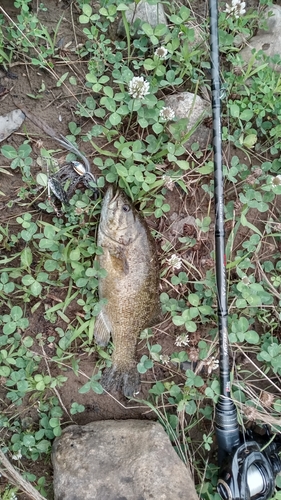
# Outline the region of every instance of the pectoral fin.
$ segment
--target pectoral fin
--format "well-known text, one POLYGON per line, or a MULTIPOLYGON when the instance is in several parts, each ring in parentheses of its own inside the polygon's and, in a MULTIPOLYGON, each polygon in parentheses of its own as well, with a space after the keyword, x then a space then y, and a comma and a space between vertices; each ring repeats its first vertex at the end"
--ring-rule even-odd
POLYGON ((106 346, 108 343, 110 338, 111 330, 111 326, 107 316, 103 309, 101 310, 99 314, 96 318, 96 320, 94 330, 94 334, 96 342, 99 346, 106 346))

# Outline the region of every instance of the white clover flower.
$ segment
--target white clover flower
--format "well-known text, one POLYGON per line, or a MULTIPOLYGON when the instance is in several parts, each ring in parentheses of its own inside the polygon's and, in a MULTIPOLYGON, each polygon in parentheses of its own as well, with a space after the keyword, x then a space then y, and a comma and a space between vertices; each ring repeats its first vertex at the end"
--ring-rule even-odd
POLYGON ((274 178, 273 176, 271 181, 273 186, 277 186, 281 185, 281 175, 279 174, 278 176, 277 174, 274 178))
POLYGON ((250 280, 249 280, 248 276, 245 275, 242 279, 243 280, 241 280, 244 285, 248 286, 250 284, 250 280))
POLYGON ((227 4, 226 5, 225 11, 227 14, 234 15, 235 18, 239 18, 240 17, 246 13, 246 8, 245 10, 246 4, 246 2, 239 0, 232 0, 231 5, 227 4))
POLYGON ((159 117, 163 120, 168 121, 173 120, 175 116, 175 114, 174 110, 170 107, 164 107, 160 110, 159 114, 159 117))
POLYGON ((207 371, 209 376, 214 370, 218 369, 219 365, 219 361, 212 356, 212 357, 205 361, 205 365, 208 367, 207 371))
POLYGON ((169 363, 170 359, 171 358, 167 355, 160 355, 159 358, 162 363, 162 364, 167 365, 169 363))
POLYGON ((15 493, 12 493, 10 497, 10 500, 17 500, 17 497, 15 493))
POLYGON ((12 459, 15 460, 20 460, 22 458, 22 454, 20 449, 16 454, 12 455, 12 459))
POLYGON ((134 99, 136 98, 143 99, 148 93, 149 95, 149 82, 144 79, 144 77, 133 77, 131 81, 129 83, 129 88, 128 92, 134 99))
POLYGON ((167 263, 175 269, 180 269, 182 264, 182 259, 178 256, 176 254, 172 254, 172 256, 168 259, 167 263))
POLYGON ((164 186, 171 191, 173 191, 174 187, 175 184, 173 179, 169 176, 165 174, 162 177, 162 178, 164 181, 164 186))
POLYGON ((168 50, 163 46, 158 47, 155 51, 154 54, 154 55, 158 57, 158 58, 163 60, 164 59, 165 59, 168 53, 168 50))
POLYGON ((189 344, 189 335, 187 334, 182 334, 178 336, 177 337, 175 341, 175 345, 179 347, 186 346, 190 345, 189 344))

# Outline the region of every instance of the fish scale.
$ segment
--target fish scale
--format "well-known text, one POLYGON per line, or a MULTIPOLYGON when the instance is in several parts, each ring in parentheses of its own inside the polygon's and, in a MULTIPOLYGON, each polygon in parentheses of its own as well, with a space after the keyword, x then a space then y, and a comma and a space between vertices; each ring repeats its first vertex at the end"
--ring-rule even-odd
POLYGON ((145 221, 136 210, 123 192, 117 191, 114 195, 113 188, 109 187, 104 197, 98 233, 98 245, 103 249, 103 253, 98 258, 100 266, 107 271, 107 275, 99 280, 99 298, 107 300, 96 320, 94 333, 96 342, 100 345, 107 345, 111 335, 114 346, 112 357, 112 366, 103 372, 101 383, 106 390, 116 389, 122 391, 125 396, 131 397, 139 391, 140 385, 139 374, 137 370, 136 353, 137 339, 142 330, 157 323, 161 319, 159 296, 159 275, 155 242, 145 221))

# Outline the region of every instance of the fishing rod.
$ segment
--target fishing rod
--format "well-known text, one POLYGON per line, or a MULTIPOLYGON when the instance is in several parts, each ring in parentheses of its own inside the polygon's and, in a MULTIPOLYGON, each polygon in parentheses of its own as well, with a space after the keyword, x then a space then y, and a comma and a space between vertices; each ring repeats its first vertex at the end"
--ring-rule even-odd
POLYGON ((220 354, 219 360, 220 374, 220 394, 215 413, 215 429, 218 447, 218 460, 220 468, 217 490, 221 497, 225 500, 268 500, 273 495, 276 474, 281 471, 281 463, 278 453, 278 446, 275 440, 261 452, 261 446, 265 444, 264 438, 253 433, 246 434, 251 440, 245 441, 246 435, 241 436, 238 423, 236 408, 231 398, 230 366, 229 358, 228 323, 227 292, 224 219, 224 198, 222 148, 221 117, 221 94, 219 54, 218 13, 218 0, 209 0, 210 28, 211 74, 213 133, 214 177, 215 221, 215 260, 217 291, 218 327, 220 354))

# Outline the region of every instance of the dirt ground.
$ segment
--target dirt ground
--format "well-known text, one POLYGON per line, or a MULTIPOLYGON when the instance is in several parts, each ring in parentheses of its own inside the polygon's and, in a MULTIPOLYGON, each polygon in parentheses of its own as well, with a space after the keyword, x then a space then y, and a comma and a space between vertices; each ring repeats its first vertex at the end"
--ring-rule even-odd
MULTIPOLYGON (((84 134, 92 125, 90 120, 83 119, 74 113, 79 100, 90 94, 90 90, 83 85, 87 71, 87 64, 82 61, 74 61, 66 51, 64 61, 54 65, 55 78, 62 76, 67 71, 75 75, 79 83, 76 96, 63 86, 57 87, 54 75, 43 70, 37 69, 26 61, 14 59, 11 69, 12 75, 0 74, 0 84, 9 91, 0 97, 0 114, 4 115, 16 107, 22 105, 34 114, 42 119, 60 134, 68 135, 68 122, 75 121, 84 134), (37 100, 29 95, 40 96, 37 100), (41 91, 44 83, 45 90, 41 91)), ((52 360, 52 345, 46 348, 45 355, 52 375, 62 374, 67 376, 67 382, 57 391, 65 409, 64 420, 68 423, 86 424, 94 420, 140 418, 156 419, 155 414, 146 406, 137 402, 130 402, 118 394, 109 394, 97 395, 92 391, 85 394, 78 393, 79 388, 92 376, 96 359, 93 353, 78 352, 80 376, 76 376, 71 368, 65 366, 62 372, 52 360), (74 401, 85 406, 84 413, 71 416, 69 410, 74 401)), ((48 12, 40 12, 40 18, 51 34, 61 16, 63 17, 59 30, 58 40, 62 40, 62 48, 69 44, 82 43, 86 40, 80 27, 76 20, 79 13, 74 1, 47 0, 48 12)), ((14 171, 12 177, 0 173, 1 190, 4 194, 0 199, 0 224, 4 226, 8 223, 10 228, 14 228, 16 233, 19 229, 14 219, 25 211, 32 200, 21 201, 18 195, 21 185, 21 176, 14 171), (13 199, 13 204, 8 203, 13 199)), ((196 217, 200 211, 204 210, 202 203, 202 193, 196 190, 196 196, 191 199, 176 188, 168 194, 168 202, 171 206, 171 210, 167 218, 158 229, 171 239, 174 213, 182 218, 187 215, 196 217)), ((17 148, 28 137, 33 151, 34 165, 34 174, 41 171, 36 162, 40 147, 57 150, 57 144, 27 118, 20 130, 9 137, 3 144, 9 144, 17 148)), ((171 322, 167 321, 154 329, 154 343, 161 343, 163 354, 170 354, 175 351, 175 327, 171 322)), ((57 335, 54 329, 57 325, 50 324, 44 317, 44 307, 39 307, 34 313, 29 315, 30 327, 26 334, 35 338, 39 332, 46 336, 57 335)), ((156 380, 167 380, 176 374, 164 366, 155 364, 155 368, 142 376, 142 391, 138 399, 147 399, 148 390, 156 380)), ((199 275, 214 264, 209 259, 210 252, 213 248, 213 240, 207 237, 192 257, 199 275)), ((199 21, 207 16, 208 4, 207 0, 184 2, 190 7, 199 21)), ((47 473, 43 463, 31 463, 23 462, 23 468, 39 476, 47 473)), ((87 142, 78 145, 93 167, 92 172, 96 173, 92 161, 96 154, 87 142)), ((17 12, 11 0, 2 0, 1 5, 11 17, 15 18, 17 12)), ((36 410, 31 406, 29 401, 25 401, 22 410, 27 417, 36 418, 36 410)), ((0 409, 6 409, 8 404, 5 400, 5 388, 0 386, 0 409)), ((139 341, 137 355, 139 359, 146 351, 145 341, 139 341)), ((56 154, 59 164, 64 164, 67 151, 56 154)), ((247 6, 255 7, 259 4, 258 0, 248 0, 247 6)), ((56 289, 49 296, 50 306, 57 302, 51 296, 56 296, 56 289)), ((159 222, 151 219, 149 223, 154 230, 159 222)), ((49 216, 38 211, 38 217, 48 220, 49 216)), ((9 161, 0 156, 1 165, 8 165, 9 161)), ((182 381, 184 373, 178 372, 177 377, 182 381)), ((36 10, 38 2, 32 1, 32 8, 36 10)), ((74 318, 76 310, 68 311, 74 318)), ((18 494, 18 498, 25 500, 24 495, 18 494)), ((241 239, 246 237, 246 233, 240 235, 241 239)), ((210 151, 206 152, 206 157, 210 155, 210 151)), ((198 278, 194 270, 194 279, 198 278)), ((49 480, 52 473, 49 469, 49 480)), ((33 211, 37 209, 32 204, 33 211)))

